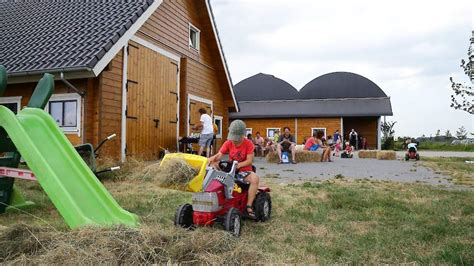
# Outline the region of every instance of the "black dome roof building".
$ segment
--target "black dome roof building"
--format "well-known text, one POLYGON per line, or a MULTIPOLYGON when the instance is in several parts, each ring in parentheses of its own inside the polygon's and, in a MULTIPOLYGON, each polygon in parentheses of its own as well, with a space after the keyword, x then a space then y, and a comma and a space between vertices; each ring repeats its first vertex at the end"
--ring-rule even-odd
POLYGON ((332 73, 325 74, 314 79, 308 83, 300 90, 299 95, 300 99, 325 99, 348 98, 369 98, 388 97, 379 86, 370 80, 358 74, 347 72, 334 72, 332 73))
POLYGON ((287 82, 283 80, 267 74, 260 73, 243 80, 234 86, 234 91, 236 95, 236 101, 251 101, 274 100, 287 100, 294 99, 298 98, 298 92, 296 88, 295 88, 287 82))
POLYGON ((291 85, 285 81, 270 75, 260 73, 243 80, 234 86, 234 91, 240 110, 239 112, 230 113, 230 119, 243 119, 247 124, 249 132, 268 133, 263 135, 269 137, 273 135, 273 130, 280 129, 286 126, 293 128, 298 143, 304 138, 312 135, 315 130, 320 130, 329 135, 339 130, 346 140, 350 130, 354 128, 359 135, 365 137, 370 148, 380 147, 380 130, 381 116, 393 116, 390 99, 380 87, 368 78, 351 72, 332 72, 318 77, 306 84, 299 92, 291 85))

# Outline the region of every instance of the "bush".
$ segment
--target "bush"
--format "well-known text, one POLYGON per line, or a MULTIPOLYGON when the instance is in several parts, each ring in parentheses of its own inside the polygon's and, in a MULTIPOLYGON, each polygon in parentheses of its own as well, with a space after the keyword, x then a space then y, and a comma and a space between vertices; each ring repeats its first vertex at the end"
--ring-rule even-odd
POLYGON ((386 138, 383 142, 382 146, 382 150, 393 150, 394 148, 394 139, 393 137, 390 137, 386 138))

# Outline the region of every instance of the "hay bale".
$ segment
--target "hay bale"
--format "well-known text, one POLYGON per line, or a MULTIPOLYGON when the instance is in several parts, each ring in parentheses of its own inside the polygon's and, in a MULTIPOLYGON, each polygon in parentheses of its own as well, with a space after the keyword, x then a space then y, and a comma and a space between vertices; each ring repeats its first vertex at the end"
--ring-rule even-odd
POLYGON ((153 178, 154 176, 161 186, 166 187, 172 187, 182 189, 184 189, 190 180, 194 178, 198 173, 199 171, 187 163, 185 160, 177 158, 172 158, 165 161, 161 165, 157 164, 159 163, 148 166, 148 171, 153 178))
MULTIPOLYGON (((300 163, 301 162, 320 162, 321 160, 321 154, 317 152, 315 152, 303 150, 304 151, 296 151, 295 158, 296 162, 300 163)), ((271 152, 267 154, 266 158, 268 163, 278 163, 279 161, 278 153, 276 152, 271 152)))
POLYGON ((379 160, 396 160, 396 152, 394 151, 377 151, 376 158, 379 160))
POLYGON ((377 151, 375 150, 360 150, 358 153, 358 157, 363 159, 366 158, 373 158, 373 159, 377 158, 377 151))
POLYGON ((304 149, 304 145, 296 145, 295 147, 296 151, 303 151, 304 149))

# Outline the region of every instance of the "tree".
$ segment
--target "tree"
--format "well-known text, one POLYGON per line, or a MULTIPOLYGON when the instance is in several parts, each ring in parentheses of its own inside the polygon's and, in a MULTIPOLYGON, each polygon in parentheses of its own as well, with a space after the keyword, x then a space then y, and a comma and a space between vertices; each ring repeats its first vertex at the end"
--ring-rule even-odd
POLYGON ((452 138, 452 135, 449 129, 445 132, 445 137, 448 138, 452 138))
POLYGON ((435 141, 439 141, 440 140, 441 132, 440 134, 440 129, 438 129, 435 134, 435 138, 434 136, 435 141))
POLYGON ((386 122, 383 122, 381 125, 381 129, 384 135, 384 137, 385 139, 389 137, 393 137, 394 133, 395 133, 394 126, 397 122, 395 121, 390 121, 386 122))
MULTIPOLYGON (((451 106, 455 109, 465 111, 471 114, 474 114, 474 87, 470 86, 456 82, 450 76, 451 86, 454 93, 451 96, 451 106)), ((468 58, 469 62, 467 62, 462 58, 460 67, 463 69, 465 74, 470 78, 471 82, 474 82, 474 30, 472 36, 470 40, 470 46, 468 49, 468 58)))
POLYGON ((456 137, 461 140, 467 138, 467 134, 468 134, 465 128, 463 127, 465 126, 461 126, 456 132, 456 137))

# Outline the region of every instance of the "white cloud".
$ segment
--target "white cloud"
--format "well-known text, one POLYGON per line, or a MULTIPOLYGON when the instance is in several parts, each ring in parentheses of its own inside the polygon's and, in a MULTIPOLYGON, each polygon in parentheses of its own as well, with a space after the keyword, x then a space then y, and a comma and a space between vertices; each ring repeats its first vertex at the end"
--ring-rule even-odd
POLYGON ((213 0, 213 7, 234 83, 260 72, 272 74, 287 81, 298 89, 317 76, 334 71, 346 71, 358 73, 374 81, 391 97, 394 114, 393 120, 399 121, 396 128, 399 135, 417 135, 434 133, 437 129, 454 131, 462 125, 472 132, 474 128, 473 116, 450 108, 450 91, 449 77, 454 75, 459 79, 464 78, 459 67, 460 58, 465 58, 473 23, 473 1, 443 1, 439 2, 427 1, 364 1, 256 0, 213 0))

